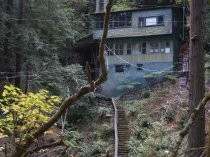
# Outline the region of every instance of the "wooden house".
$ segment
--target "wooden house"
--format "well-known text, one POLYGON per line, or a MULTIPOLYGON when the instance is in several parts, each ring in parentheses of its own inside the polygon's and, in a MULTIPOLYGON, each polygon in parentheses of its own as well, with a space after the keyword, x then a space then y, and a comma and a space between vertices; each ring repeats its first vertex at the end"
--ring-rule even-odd
MULTIPOLYGON (((171 72, 175 70, 175 66, 178 62, 178 58, 180 50, 180 43, 183 36, 183 21, 182 8, 177 6, 158 6, 156 7, 146 7, 123 11, 117 11, 111 13, 109 28, 107 39, 105 56, 107 65, 109 72, 108 80, 102 85, 101 89, 102 93, 108 96, 115 96, 120 94, 124 91, 145 86, 153 81, 161 79, 163 73, 171 72)), ((93 70, 93 76, 97 76, 99 71, 98 68, 97 58, 98 50, 98 45, 102 36, 103 30, 104 8, 106 4, 106 0, 102 1, 96 0, 96 11, 93 15, 94 23, 94 27, 91 35, 86 38, 80 40, 75 49, 82 55, 81 64, 85 65, 85 61, 89 61, 93 70)))

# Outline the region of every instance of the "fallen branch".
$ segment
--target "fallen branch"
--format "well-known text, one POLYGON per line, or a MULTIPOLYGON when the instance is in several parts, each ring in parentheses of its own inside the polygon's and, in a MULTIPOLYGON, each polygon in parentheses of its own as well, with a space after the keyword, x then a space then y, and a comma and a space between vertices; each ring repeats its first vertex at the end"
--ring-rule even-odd
POLYGON ((179 137, 177 141, 173 150, 172 149, 171 157, 177 157, 179 148, 185 136, 189 133, 189 129, 192 125, 196 119, 201 108, 203 108, 207 103, 210 99, 210 92, 209 94, 205 96, 202 100, 194 110, 185 126, 179 133, 179 137))
MULTIPOLYGON (((104 21, 104 28, 102 37, 99 48, 99 54, 98 59, 100 64, 101 72, 101 73, 98 79, 94 82, 90 81, 90 74, 88 74, 89 84, 86 85, 80 88, 80 90, 75 94, 69 97, 65 100, 63 102, 60 107, 60 108, 49 120, 49 121, 42 126, 31 136, 26 139, 25 144, 21 145, 19 146, 21 147, 16 147, 16 151, 13 155, 13 157, 21 157, 26 151, 34 141, 36 139, 42 135, 43 135, 45 131, 46 131, 57 122, 63 113, 73 104, 83 96, 91 92, 93 92, 95 87, 100 85, 107 80, 108 71, 107 70, 105 62, 104 53, 105 45, 108 31, 109 19, 111 11, 112 3, 113 0, 109 0, 107 5, 106 7, 106 11, 104 21)), ((87 71, 91 72, 88 69, 89 68, 87 65, 87 71)))
POLYGON ((27 151, 27 152, 22 155, 24 157, 26 157, 28 154, 40 151, 40 150, 45 149, 51 148, 59 146, 65 145, 63 141, 61 140, 56 142, 55 142, 41 146, 35 148, 27 151))

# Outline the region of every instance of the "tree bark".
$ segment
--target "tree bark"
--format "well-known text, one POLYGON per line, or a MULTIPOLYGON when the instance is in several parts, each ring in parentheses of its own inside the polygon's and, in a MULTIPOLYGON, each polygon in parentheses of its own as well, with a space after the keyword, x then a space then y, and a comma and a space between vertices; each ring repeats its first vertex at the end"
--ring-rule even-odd
MULTIPOLYGON (((190 7, 190 51, 189 58, 190 56, 189 69, 189 106, 190 110, 189 112, 190 116, 193 112, 193 111, 197 106, 204 96, 205 94, 204 73, 204 35, 205 23, 204 25, 205 17, 205 5, 204 0, 191 0, 190 7)), ((189 149, 191 148, 195 148, 204 147, 205 145, 205 109, 206 108, 202 107, 199 112, 197 117, 195 121, 189 129, 188 144, 189 149)), ((202 154, 202 150, 199 151, 193 151, 192 153, 188 154, 188 157, 198 157, 202 154)))

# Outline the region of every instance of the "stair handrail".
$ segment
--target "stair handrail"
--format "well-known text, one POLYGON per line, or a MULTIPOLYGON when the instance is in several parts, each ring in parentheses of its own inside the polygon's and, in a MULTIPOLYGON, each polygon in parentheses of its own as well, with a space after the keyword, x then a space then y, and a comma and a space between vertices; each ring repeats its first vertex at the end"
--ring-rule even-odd
POLYGON ((115 102, 114 98, 112 98, 112 104, 114 108, 114 124, 115 138, 115 152, 114 157, 118 157, 118 126, 117 128, 118 120, 118 112, 115 102))

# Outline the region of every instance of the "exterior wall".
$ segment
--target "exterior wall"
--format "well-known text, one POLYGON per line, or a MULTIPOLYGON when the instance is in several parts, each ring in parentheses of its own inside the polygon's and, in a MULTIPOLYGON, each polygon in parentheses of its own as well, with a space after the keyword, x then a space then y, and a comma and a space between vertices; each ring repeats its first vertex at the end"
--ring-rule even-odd
POLYGON ((126 62, 124 61, 126 61, 130 63, 135 64, 142 63, 140 64, 151 62, 173 62, 173 54, 171 53, 167 54, 161 53, 157 53, 155 54, 147 54, 131 55, 122 55, 118 56, 123 60, 121 60, 116 56, 107 56, 108 63, 111 64, 121 64, 126 62))
POLYGON ((108 76, 108 80, 102 84, 101 93, 105 95, 105 96, 112 97, 118 96, 128 91, 129 90, 133 90, 141 88, 146 86, 149 84, 159 81, 163 78, 163 74, 168 71, 169 73, 173 68, 173 62, 147 62, 149 63, 145 63, 142 70, 137 70, 137 67, 131 65, 128 70, 123 71, 125 72, 120 73, 116 73, 115 65, 113 64, 109 64, 108 67, 109 72, 108 76))
MULTIPOLYGON (((172 34, 172 9, 168 8, 163 8, 161 9, 148 10, 134 11, 132 13, 132 27, 128 28, 109 29, 107 38, 111 38, 130 37, 157 35, 170 34, 172 34), (160 16, 158 15, 163 15, 164 17, 164 25, 158 26, 154 26, 138 27, 138 18, 141 17, 147 17, 160 16)), ((102 35, 103 30, 101 29, 97 29, 93 30, 93 38, 96 39, 100 39, 102 35)))
POLYGON ((106 62, 109 70, 108 79, 102 86, 101 91, 103 95, 110 96, 118 96, 130 90, 141 88, 149 84, 157 81, 162 79, 164 73, 170 73, 173 69, 173 57, 174 53, 173 42, 173 35, 169 35, 165 36, 143 37, 132 38, 114 39, 108 39, 107 43, 131 43, 135 45, 140 42, 147 42, 146 54, 142 54, 138 52, 138 46, 134 46, 132 50, 131 54, 127 55, 125 47, 124 45, 124 50, 123 55, 106 55, 106 62), (170 41, 170 53, 150 53, 150 49, 149 42, 154 41, 160 42, 163 41, 170 41), (117 72, 115 67, 119 65, 124 65, 125 67, 123 72, 117 72), (142 65, 141 69, 138 69, 138 64, 142 65))
POLYGON ((172 37, 168 36, 157 36, 155 37, 146 37, 142 38, 122 39, 109 40, 108 38, 108 44, 110 43, 114 44, 119 43, 123 43, 124 45, 123 55, 111 55, 107 56, 107 62, 109 62, 111 64, 116 64, 125 63, 125 61, 134 64, 150 62, 173 62, 174 52, 174 44, 172 40, 172 37), (168 41, 170 44, 170 53, 165 53, 161 52, 155 53, 150 53, 150 41, 155 42, 168 41), (144 54, 142 54, 139 50, 138 44, 144 42, 146 43, 146 53, 144 54), (126 43, 131 43, 132 45, 132 50, 131 54, 127 54, 126 43), (122 60, 118 59, 121 58, 122 60))

